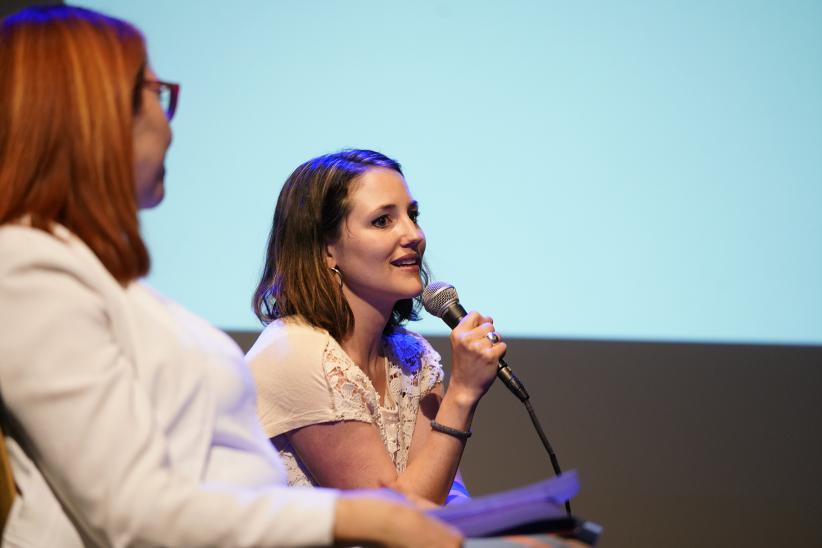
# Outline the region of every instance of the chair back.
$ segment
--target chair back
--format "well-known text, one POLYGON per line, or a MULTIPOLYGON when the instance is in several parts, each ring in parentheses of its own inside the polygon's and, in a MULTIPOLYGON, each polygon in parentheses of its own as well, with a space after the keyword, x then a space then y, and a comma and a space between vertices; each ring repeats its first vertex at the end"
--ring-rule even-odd
POLYGON ((5 437, 0 431, 0 538, 2 538, 2 531, 3 531, 16 495, 16 487, 13 479, 12 472, 5 441, 5 437))

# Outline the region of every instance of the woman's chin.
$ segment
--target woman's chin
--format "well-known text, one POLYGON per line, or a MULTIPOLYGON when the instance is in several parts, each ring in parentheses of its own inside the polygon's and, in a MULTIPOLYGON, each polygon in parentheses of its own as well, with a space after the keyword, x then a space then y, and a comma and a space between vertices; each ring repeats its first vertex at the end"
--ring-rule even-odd
POLYGON ((416 297, 420 295, 424 289, 421 281, 417 281, 419 282, 415 284, 411 286, 410 285, 408 290, 403 298, 404 299, 411 299, 416 297))
POLYGON ((151 209, 158 206, 163 200, 165 195, 164 183, 162 181, 152 187, 152 191, 138 197, 138 205, 139 209, 151 209))

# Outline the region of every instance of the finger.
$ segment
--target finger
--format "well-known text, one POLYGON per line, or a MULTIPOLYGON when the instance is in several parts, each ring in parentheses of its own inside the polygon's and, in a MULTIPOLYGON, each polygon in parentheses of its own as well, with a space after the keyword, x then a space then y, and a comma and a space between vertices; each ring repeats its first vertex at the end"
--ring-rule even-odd
POLYGON ((485 334, 485 337, 492 345, 497 344, 503 341, 502 335, 498 332, 494 331, 490 331, 485 334))
POLYGON ((507 345, 503 342, 499 342, 484 349, 483 353, 491 362, 497 363, 504 355, 507 349, 507 345))
POLYGON ((489 329, 485 326, 479 326, 467 334, 461 337, 465 345, 473 352, 481 353, 502 342, 502 336, 498 333, 489 329))
POLYGON ((486 337, 487 333, 488 333, 494 330, 493 325, 487 322, 485 322, 478 325, 469 332, 469 337, 472 339, 479 340, 486 337))
POLYGON ((484 316, 478 313, 479 315, 479 323, 488 323, 493 325, 494 319, 490 316, 484 316))
POLYGON ((471 311, 464 317, 454 329, 455 332, 460 331, 469 331, 481 324, 480 317, 479 313, 475 311, 471 311))
POLYGON ((490 345, 497 344, 503 340, 503 336, 499 332, 495 330, 492 324, 488 323, 483 323, 472 331, 472 339, 478 340, 483 339, 487 340, 490 345))

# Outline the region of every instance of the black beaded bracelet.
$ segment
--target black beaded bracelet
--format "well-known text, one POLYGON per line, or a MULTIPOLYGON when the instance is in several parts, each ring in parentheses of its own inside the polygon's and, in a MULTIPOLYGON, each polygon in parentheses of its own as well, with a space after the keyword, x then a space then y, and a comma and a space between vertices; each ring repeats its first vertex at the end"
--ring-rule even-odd
POLYGON ((465 431, 449 427, 441 424, 435 421, 431 421, 431 428, 436 431, 455 437, 464 441, 471 437, 472 433, 471 431, 465 431))

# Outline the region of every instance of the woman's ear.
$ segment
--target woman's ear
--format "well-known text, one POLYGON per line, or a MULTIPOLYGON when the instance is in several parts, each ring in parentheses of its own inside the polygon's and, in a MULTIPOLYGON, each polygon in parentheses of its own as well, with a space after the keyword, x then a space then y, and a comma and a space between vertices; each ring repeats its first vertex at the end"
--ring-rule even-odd
POLYGON ((329 268, 335 268, 337 264, 336 258, 335 257, 336 249, 334 244, 325 244, 325 256, 326 266, 329 268))

